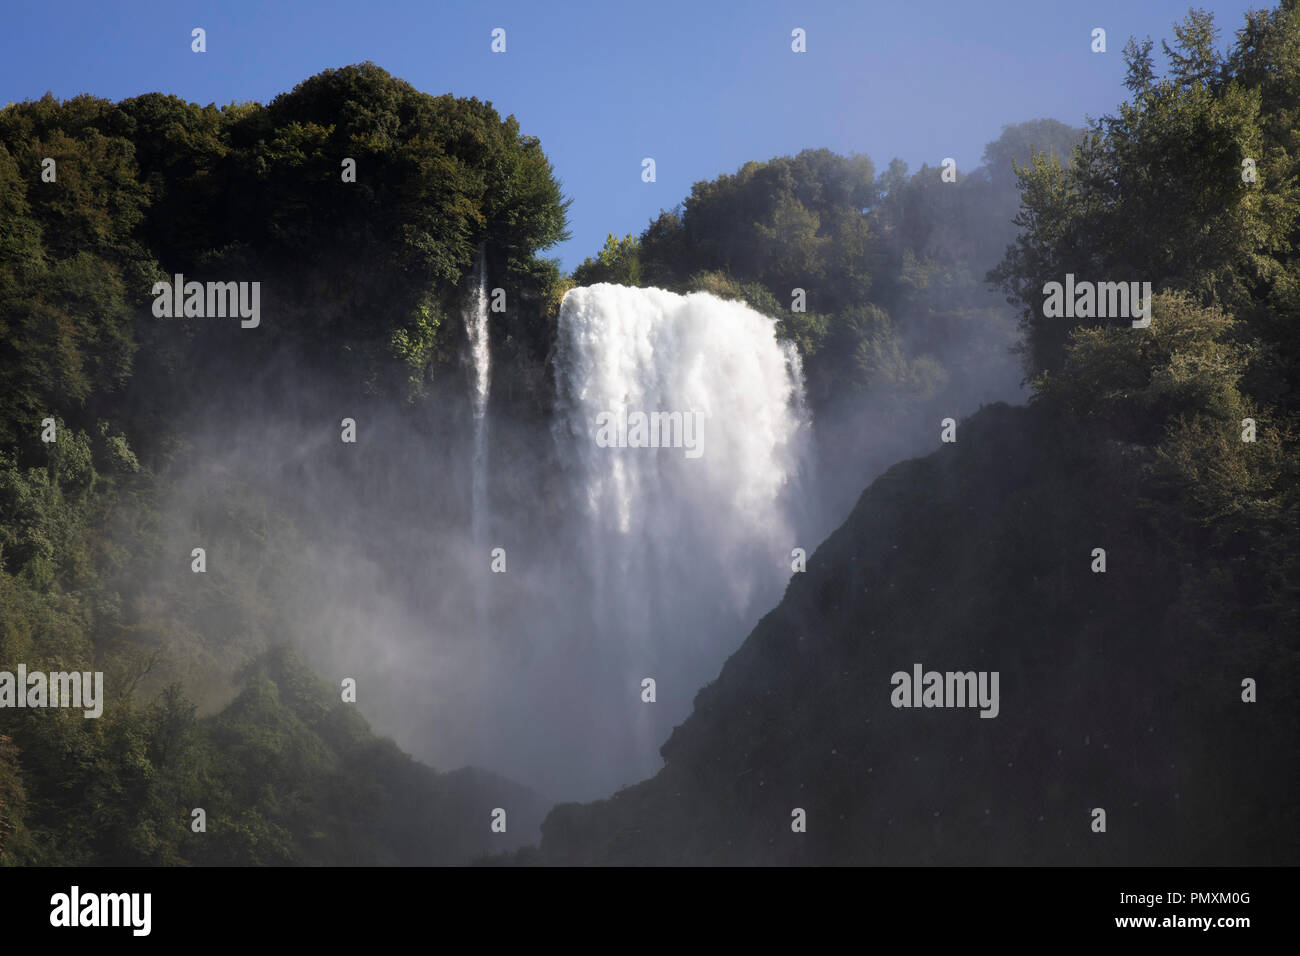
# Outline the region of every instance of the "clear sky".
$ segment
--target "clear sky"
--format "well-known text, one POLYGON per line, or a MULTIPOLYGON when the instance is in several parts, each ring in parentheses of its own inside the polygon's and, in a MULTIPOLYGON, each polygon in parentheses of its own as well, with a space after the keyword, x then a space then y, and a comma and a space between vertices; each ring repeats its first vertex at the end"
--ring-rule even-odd
MULTIPOLYGON (((897 155, 914 168, 953 156, 962 170, 972 168, 1004 124, 1046 117, 1077 125, 1113 110, 1124 97, 1121 50, 1128 35, 1172 38, 1171 24, 1186 15, 1187 3, 1168 0, 987 0, 733 2, 596 0, 589 2, 438 0, 289 0, 261 3, 244 0, 69 0, 52 4, 3 0, 0 11, 0 102, 88 93, 116 100, 156 90, 203 104, 269 100, 320 70, 370 60, 425 92, 475 96, 517 116, 525 133, 538 136, 569 196, 572 240, 553 249, 567 270, 600 248, 606 233, 639 233, 660 210, 680 203, 694 182, 734 170, 745 162, 815 147, 868 154, 880 169, 897 155), (198 25, 207 31, 207 53, 192 53, 190 31, 198 25), (1090 52, 1094 27, 1107 30, 1107 53, 1090 52), (807 53, 791 52, 791 30, 806 30, 807 53), (491 30, 506 30, 506 53, 491 53, 491 30), (657 182, 641 181, 642 158, 656 159, 657 182)), ((1248 8, 1266 3, 1222 0, 1214 5, 1224 47, 1248 8)))

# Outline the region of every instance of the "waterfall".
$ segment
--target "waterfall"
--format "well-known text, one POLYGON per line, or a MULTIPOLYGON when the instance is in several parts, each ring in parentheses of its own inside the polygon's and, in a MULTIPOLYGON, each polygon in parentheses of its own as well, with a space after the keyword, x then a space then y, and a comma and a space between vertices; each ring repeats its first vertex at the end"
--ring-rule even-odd
POLYGON ((555 361, 557 407, 552 435, 571 490, 575 531, 573 571, 585 574, 591 672, 616 685, 626 709, 600 714, 601 722, 637 725, 636 739, 601 759, 627 761, 635 751, 642 773, 657 770, 657 749, 673 725, 686 716, 695 693, 707 683, 757 620, 778 601, 791 572, 791 549, 811 544, 797 538, 798 481, 809 455, 801 369, 794 346, 777 341, 774 321, 739 303, 700 293, 683 296, 657 289, 602 284, 568 291, 561 305, 555 361), (657 679, 657 706, 647 707, 620 682, 638 686, 644 676, 657 679))
MULTIPOLYGON (((791 577, 791 549, 816 547, 798 507, 809 494, 802 477, 811 453, 798 355, 776 337, 775 322, 742 304, 707 295, 605 285, 569 290, 560 308, 552 363, 555 395, 549 428, 503 416, 488 423, 486 285, 480 265, 478 298, 466 307, 474 437, 474 551, 467 561, 458 535, 430 534, 425 568, 431 610, 416 617, 372 608, 377 588, 365 587, 359 600, 388 643, 401 642, 402 706, 391 719, 430 729, 425 757, 437 764, 486 766, 558 800, 594 799, 654 774, 662 764, 658 749, 762 616, 776 606, 791 577), (503 482, 486 526, 485 453, 490 424, 493 469, 503 482), (500 545, 509 553, 508 572, 491 574, 489 550, 500 545), (646 679, 655 680, 655 701, 647 701, 646 679)), ((439 482, 449 459, 441 448, 418 480, 439 482)))
MULTIPOLYGON (((557 415, 555 430, 562 456, 572 466, 586 514, 600 538, 622 543, 629 556, 649 545, 677 551, 680 531, 697 540, 707 526, 707 543, 735 573, 727 574, 727 592, 743 607, 752 591, 743 569, 750 548, 761 539, 784 541, 788 528, 778 509, 804 461, 806 430, 801 367, 795 349, 776 339, 774 321, 742 305, 702 293, 683 296, 653 288, 643 289, 603 284, 568 291, 561 306, 556 357, 557 415), (659 447, 648 447, 634 438, 636 413, 660 414, 659 447), (625 447, 602 447, 600 422, 612 423, 604 438, 613 438, 624 420, 630 421, 625 447), (663 447, 680 432, 696 439, 697 449, 663 447), (700 434, 689 434, 692 412, 700 434)), ((646 443, 655 439, 654 421, 648 419, 642 432, 646 443)))
POLYGON ((490 386, 490 353, 488 331, 488 304, 484 250, 480 247, 478 260, 476 292, 466 307, 465 320, 472 362, 471 399, 473 422, 472 483, 471 498, 471 536, 476 554, 486 557, 487 511, 487 458, 488 402, 490 386))

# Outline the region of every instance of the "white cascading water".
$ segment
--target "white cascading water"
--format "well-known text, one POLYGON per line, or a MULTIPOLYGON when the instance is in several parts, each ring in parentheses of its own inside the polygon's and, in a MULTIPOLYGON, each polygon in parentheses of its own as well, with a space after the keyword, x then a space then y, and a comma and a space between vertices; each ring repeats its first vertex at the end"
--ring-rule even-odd
POLYGON ((484 254, 480 248, 476 290, 467 306, 465 320, 473 369, 471 381, 471 400, 473 420, 472 486, 471 493, 471 535, 476 553, 483 554, 487 529, 487 456, 488 402, 490 387, 490 353, 488 333, 488 304, 484 254))
POLYGON ((694 694, 710 680, 757 620, 778 602, 791 571, 791 549, 811 544, 798 538, 799 478, 810 457, 799 356, 791 344, 778 341, 773 320, 739 303, 700 293, 683 296, 658 289, 602 284, 568 291, 561 306, 555 362, 557 401, 554 435, 575 499, 571 506, 581 517, 575 543, 574 570, 587 577, 592 652, 605 658, 600 667, 638 728, 632 744, 643 772, 654 772, 666 732, 688 714, 694 694), (628 421, 636 412, 696 414, 698 447, 659 447, 601 447, 600 423, 628 421), (644 677, 656 678, 656 707, 645 707, 626 687, 639 688, 644 677))
MULTIPOLYGON (((535 422, 491 421, 492 462, 503 489, 486 528, 487 353, 485 283, 479 274, 480 296, 467 307, 473 377, 475 533, 492 537, 469 557, 438 534, 428 566, 430 609, 409 617, 385 607, 380 590, 350 565, 347 580, 364 581, 352 611, 385 637, 371 647, 402 647, 386 660, 372 650, 368 658, 403 686, 386 721, 420 728, 427 738, 419 756, 443 767, 479 765, 534 787, 552 801, 600 798, 654 774, 662 764, 658 749, 762 616, 778 604, 791 575, 791 549, 817 546, 801 515, 810 445, 797 352, 776 338, 774 321, 735 301, 604 284, 568 291, 560 311, 553 362, 556 392, 550 435, 537 435, 535 422), (604 412, 621 421, 636 413, 699 414, 699 430, 671 447, 604 447, 596 441, 604 412), (489 551, 499 545, 509 554, 508 572, 489 574, 489 551), (648 699, 647 678, 655 680, 653 704, 648 699)), ((338 616, 322 625, 345 644, 356 627, 339 628, 338 616)))

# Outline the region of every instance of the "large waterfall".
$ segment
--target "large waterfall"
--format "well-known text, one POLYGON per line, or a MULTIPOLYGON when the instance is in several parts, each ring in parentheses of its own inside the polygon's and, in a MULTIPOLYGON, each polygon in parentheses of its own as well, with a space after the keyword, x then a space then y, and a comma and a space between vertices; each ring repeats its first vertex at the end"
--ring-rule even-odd
POLYGON ((799 477, 809 458, 798 352, 776 338, 774 321, 740 304, 701 293, 683 296, 661 290, 602 284, 568 291, 561 308, 555 364, 557 400, 554 434, 572 494, 576 531, 572 564, 586 591, 573 602, 588 609, 583 643, 596 658, 593 715, 604 721, 624 720, 634 728, 618 757, 650 774, 658 765, 657 749, 673 726, 688 714, 694 694, 710 680, 760 616, 776 604, 791 571, 791 549, 812 544, 798 538, 799 477), (643 678, 656 680, 656 703, 646 704, 638 694, 643 678))
POLYGON ((475 764, 535 787, 552 800, 596 799, 653 774, 662 764, 658 749, 760 618, 777 604, 791 575, 791 550, 816 548, 815 532, 801 519, 801 507, 812 494, 803 474, 811 454, 797 352, 776 338, 774 321, 735 301, 604 284, 569 291, 559 313, 554 356, 555 402, 549 427, 488 408, 485 281, 479 272, 479 298, 468 305, 475 541, 464 533, 461 503, 471 489, 445 480, 467 445, 441 443, 422 461, 402 465, 443 503, 426 524, 398 522, 387 545, 411 567, 423 600, 416 606, 390 599, 383 565, 367 559, 345 562, 329 589, 348 595, 344 607, 323 609, 317 630, 361 684, 385 688, 365 705, 380 726, 406 728, 419 756, 442 768, 475 764), (490 528, 485 527, 489 465, 493 492, 490 528), (490 553, 502 548, 501 574, 489 572, 490 553))
MULTIPOLYGON (((770 555, 784 553, 787 572, 792 530, 782 507, 806 457, 802 381, 797 351, 776 339, 773 321, 742 305, 701 293, 683 296, 661 290, 603 284, 569 291, 562 303, 555 365, 557 389, 556 436, 590 525, 591 566, 598 574, 648 574, 697 580, 704 566, 717 567, 721 576, 707 585, 719 602, 745 608, 758 581, 769 578, 770 555), (625 447, 603 447, 600 422, 613 422, 615 432, 627 421, 625 447), (656 413, 661 424, 659 447, 644 447, 653 438, 656 413), (638 413, 645 417, 642 443, 633 439, 638 413), (689 441, 670 444, 679 434, 689 441)), ((611 598, 639 583, 634 578, 600 590, 611 598)))

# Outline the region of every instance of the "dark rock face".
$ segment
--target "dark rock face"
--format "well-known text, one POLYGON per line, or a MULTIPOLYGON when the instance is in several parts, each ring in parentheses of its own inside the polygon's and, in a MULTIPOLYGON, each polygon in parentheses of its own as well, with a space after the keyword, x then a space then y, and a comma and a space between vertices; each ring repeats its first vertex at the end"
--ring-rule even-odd
POLYGON ((958 426, 958 440, 925 458, 899 463, 871 485, 850 516, 793 578, 782 603, 764 618, 661 749, 667 765, 657 776, 596 804, 556 806, 543 824, 542 860, 554 864, 1254 864, 1296 860, 1294 812, 1286 806, 1298 775, 1285 710, 1242 703, 1240 682, 1251 663, 1233 656, 1233 635, 1209 633, 1179 613, 1180 568, 1145 531, 1130 488, 1115 487, 1091 449, 1073 448, 1036 411, 994 404, 958 426), (978 707, 893 707, 891 675, 920 663, 925 670, 999 672, 998 716, 982 719, 978 707), (1097 547, 1107 549, 1107 572, 1092 571, 1097 547), (806 833, 792 829, 796 809, 806 813, 806 833), (1106 832, 1094 832, 1097 808, 1106 812, 1106 832))

